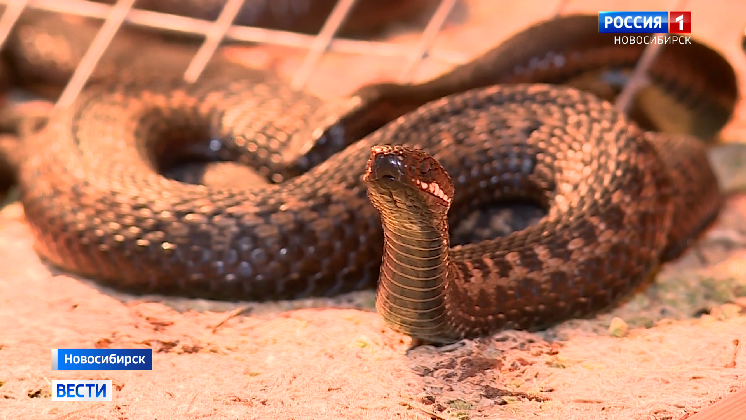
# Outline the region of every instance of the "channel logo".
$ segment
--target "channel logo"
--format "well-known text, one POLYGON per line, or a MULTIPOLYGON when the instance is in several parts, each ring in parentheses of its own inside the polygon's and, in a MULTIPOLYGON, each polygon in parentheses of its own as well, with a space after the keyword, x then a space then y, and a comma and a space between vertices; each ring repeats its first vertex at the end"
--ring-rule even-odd
MULTIPOLYGON (((60 371, 79 370, 77 371, 96 370, 152 370, 152 349, 51 349, 52 370, 60 371)), ((52 380, 52 401, 112 401, 113 388, 111 380, 52 380)))
POLYGON ((691 34, 691 12, 687 11, 653 11, 649 12, 643 11, 603 11, 599 13, 599 33, 650 34, 691 34))
POLYGON ((671 11, 673 12, 669 12, 670 17, 669 20, 669 33, 674 34, 691 34, 691 12, 685 11, 679 11, 675 12, 671 11))
POLYGON ((52 380, 52 401, 112 401, 112 380, 52 380))

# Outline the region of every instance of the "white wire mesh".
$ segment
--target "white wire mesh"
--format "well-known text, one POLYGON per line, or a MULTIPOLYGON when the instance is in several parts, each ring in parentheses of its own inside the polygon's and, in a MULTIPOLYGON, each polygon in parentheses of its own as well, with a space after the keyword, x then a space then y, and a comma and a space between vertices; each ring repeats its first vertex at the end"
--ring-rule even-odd
MULTIPOLYGON (((57 109, 69 106, 82 90, 92 71, 114 36, 124 22, 132 25, 205 36, 205 40, 185 72, 184 77, 186 81, 192 82, 196 80, 224 39, 305 48, 309 51, 293 78, 292 87, 302 89, 315 70, 319 61, 327 51, 405 58, 405 63, 400 78, 401 83, 411 81, 424 58, 438 60, 451 64, 460 64, 465 60, 458 52, 432 51, 432 43, 458 0, 442 0, 420 37, 414 49, 391 43, 335 38, 336 33, 357 0, 339 0, 319 33, 315 36, 255 27, 231 25, 244 0, 229 0, 215 22, 133 8, 134 0, 118 0, 114 6, 82 0, 0 0, 0 4, 7 6, 0 20, 0 48, 2 46, 23 11, 29 8, 93 18, 104 19, 104 23, 56 103, 57 109)), ((646 73, 660 49, 660 44, 651 44, 646 50, 627 84, 617 100, 617 107, 626 111, 636 90, 645 85, 646 73)), ((554 10, 554 17, 559 16, 571 0, 557 0, 554 10)), ((687 0, 675 0, 672 10, 680 10, 685 7, 687 0)))

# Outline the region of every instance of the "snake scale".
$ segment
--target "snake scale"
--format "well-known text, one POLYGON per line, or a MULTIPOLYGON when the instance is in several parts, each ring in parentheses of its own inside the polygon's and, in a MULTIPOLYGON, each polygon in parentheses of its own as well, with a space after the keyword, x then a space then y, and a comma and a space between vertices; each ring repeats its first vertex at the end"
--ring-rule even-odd
MULTIPOLYGON (((377 308, 392 328, 425 341, 445 343, 506 328, 539 329, 568 318, 589 315, 614 303, 651 275, 660 264, 678 255, 717 214, 723 200, 702 143, 690 135, 663 130, 640 103, 628 119, 608 102, 616 93, 587 82, 607 70, 632 68, 643 50, 640 45, 614 45, 608 36, 597 34, 595 16, 573 15, 532 26, 478 58, 426 83, 407 85, 367 84, 348 97, 328 102, 290 88, 272 76, 227 65, 211 66, 197 83, 189 84, 168 76, 91 85, 67 111, 54 115, 41 132, 23 139, 24 160, 19 164, 20 198, 40 255, 55 265, 129 292, 174 294, 220 299, 263 300, 334 294, 374 286, 379 280, 377 308), (504 237, 450 248, 449 225, 478 205, 527 199, 546 207, 547 215, 537 224, 504 237), (179 182, 159 174, 182 159, 238 160, 256 169, 269 182, 238 187, 220 187, 179 182)), ((721 57, 700 44, 665 48, 650 73, 655 84, 692 116, 686 131, 709 138, 730 115, 737 97, 733 72, 721 57), (703 70, 698 64, 705 59, 712 63, 703 70)))

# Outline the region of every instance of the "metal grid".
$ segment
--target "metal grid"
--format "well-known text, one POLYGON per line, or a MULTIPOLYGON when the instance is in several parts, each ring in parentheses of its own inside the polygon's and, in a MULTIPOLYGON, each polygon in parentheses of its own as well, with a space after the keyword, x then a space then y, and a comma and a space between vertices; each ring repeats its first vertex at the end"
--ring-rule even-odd
MULTIPOLYGON (((336 34, 357 0, 339 0, 318 34, 314 36, 290 32, 243 26, 231 25, 245 0, 228 0, 215 22, 132 8, 136 0, 119 0, 113 5, 109 5, 82 0, 0 0, 0 4, 5 4, 6 8, 0 19, 0 49, 23 11, 30 8, 100 19, 104 22, 56 103, 54 110, 63 109, 71 104, 83 88, 97 63, 115 35, 124 22, 136 26, 174 31, 206 37, 185 71, 184 78, 186 82, 195 82, 224 39, 229 40, 262 43, 308 49, 304 60, 292 79, 291 86, 296 89, 302 89, 316 68, 319 61, 327 51, 395 57, 401 57, 407 61, 400 73, 400 82, 411 82, 425 57, 453 64, 461 64, 467 59, 456 53, 433 50, 432 44, 458 0, 441 0, 415 47, 411 48, 391 43, 336 38, 336 34)), ((618 97, 616 105, 622 112, 627 110, 635 92, 647 82, 646 74, 663 44, 651 44, 646 48, 629 81, 618 97)), ((571 0, 556 0, 553 16, 558 17, 571 0)), ((687 0, 675 0, 670 10, 682 10, 686 6, 687 0)))

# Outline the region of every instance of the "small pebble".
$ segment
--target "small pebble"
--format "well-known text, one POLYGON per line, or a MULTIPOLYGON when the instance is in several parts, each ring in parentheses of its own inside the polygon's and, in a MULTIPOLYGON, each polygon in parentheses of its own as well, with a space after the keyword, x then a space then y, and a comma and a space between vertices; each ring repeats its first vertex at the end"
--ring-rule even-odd
POLYGON ((716 307, 711 310, 710 315, 714 317, 719 320, 726 320, 736 318, 740 316, 743 311, 743 309, 740 305, 732 303, 726 303, 717 307, 716 307))
POLYGON ((618 337, 623 337, 627 334, 629 327, 627 323, 623 319, 619 317, 614 317, 611 321, 609 326, 608 331, 611 336, 618 337))

